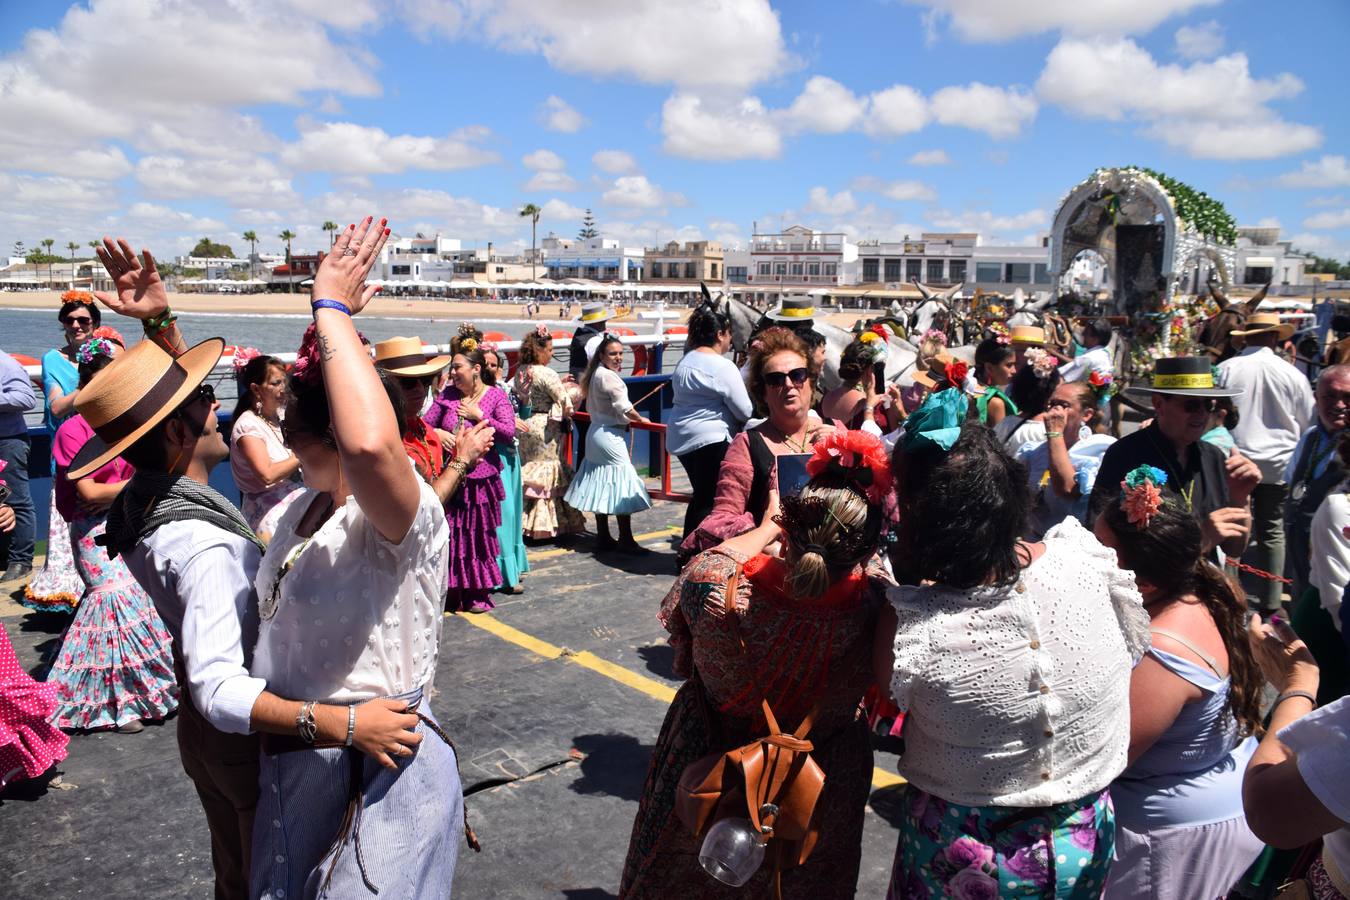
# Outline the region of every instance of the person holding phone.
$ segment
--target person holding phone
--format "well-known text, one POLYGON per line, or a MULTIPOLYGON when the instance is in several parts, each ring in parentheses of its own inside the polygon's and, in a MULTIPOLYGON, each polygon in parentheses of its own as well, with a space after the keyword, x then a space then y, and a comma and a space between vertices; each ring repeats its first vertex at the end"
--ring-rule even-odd
POLYGON ((855 430, 874 430, 878 434, 893 431, 904 417, 903 407, 893 399, 889 406, 880 405, 879 400, 887 395, 884 378, 885 339, 872 332, 866 332, 856 338, 843 350, 838 370, 842 385, 824 394, 820 406, 821 415, 839 427, 855 430))

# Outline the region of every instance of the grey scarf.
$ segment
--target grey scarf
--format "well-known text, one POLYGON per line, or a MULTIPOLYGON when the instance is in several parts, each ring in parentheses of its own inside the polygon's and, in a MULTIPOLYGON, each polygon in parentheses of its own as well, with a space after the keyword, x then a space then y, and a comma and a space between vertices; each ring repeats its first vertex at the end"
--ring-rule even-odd
POLYGON ((264 546, 247 524, 239 510, 216 490, 189 477, 167 473, 137 471, 116 498, 109 511, 105 534, 95 540, 107 549, 109 557, 113 558, 134 548, 144 538, 159 527, 169 522, 198 520, 203 521, 246 539, 262 550, 264 546))

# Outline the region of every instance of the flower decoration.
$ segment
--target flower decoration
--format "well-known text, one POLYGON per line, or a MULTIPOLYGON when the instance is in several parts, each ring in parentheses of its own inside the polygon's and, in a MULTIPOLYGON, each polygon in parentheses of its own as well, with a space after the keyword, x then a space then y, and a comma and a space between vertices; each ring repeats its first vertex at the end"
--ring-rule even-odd
MULTIPOLYGON (((0 459, 0 476, 2 476, 5 470, 8 466, 7 460, 0 459)), ((7 486, 7 481, 2 477, 0 477, 0 486, 7 486)))
POLYGON ((1112 374, 1094 371, 1089 375, 1088 383, 1099 399, 1108 398, 1116 394, 1118 388, 1112 374))
POLYGON ((473 352, 479 348, 479 343, 474 337, 464 337, 459 343, 459 350, 462 352, 473 352))
POLYGON ((867 432, 839 428, 814 445, 812 457, 807 461, 806 470, 813 478, 828 470, 842 475, 859 488, 872 503, 879 503, 886 495, 892 486, 892 475, 887 455, 879 438, 867 432))
POLYGON ((942 347, 948 346, 948 342, 947 335, 942 331, 938 329, 930 328, 923 335, 922 340, 932 340, 942 347))
POLYGON ((92 363, 97 357, 102 356, 112 357, 114 352, 113 343, 105 338, 93 338, 80 345, 75 354, 77 363, 84 365, 92 363))
POLYGON ((1167 475, 1155 467, 1141 465, 1127 474, 1121 483, 1122 493, 1121 506, 1129 523, 1140 529, 1146 529, 1152 517, 1156 515, 1162 506, 1162 496, 1159 485, 1166 484, 1167 475))
POLYGON ((542 338, 550 338, 551 335, 546 325, 539 323, 535 327, 535 333, 542 338))
POLYGON ((94 300, 92 296, 89 292, 77 290, 68 290, 61 295, 61 300, 63 304, 73 302, 79 303, 90 306, 94 306, 94 300))
POLYGON ((1122 485, 1130 487, 1136 487, 1146 482, 1150 482, 1158 486, 1166 485, 1168 477, 1166 472, 1156 467, 1145 465, 1140 465, 1125 475, 1122 485))
POLYGON ((997 343, 1002 346, 1010 346, 1011 342, 1011 338, 1009 334, 1005 333, 999 333, 995 335, 997 343))
POLYGON ((961 388, 965 383, 969 369, 968 365, 962 360, 955 360, 944 367, 944 372, 949 385, 956 388, 961 388))
POLYGON ((880 340, 877 334, 873 331, 864 331, 859 337, 858 340, 865 344, 870 344, 880 340))
POLYGON ((95 329, 92 334, 92 337, 99 338, 104 338, 112 342, 125 349, 126 345, 126 341, 118 330, 109 325, 104 325, 95 329))
POLYGON ((915 411, 909 415, 904 424, 903 451, 909 454, 929 445, 935 446, 944 452, 949 452, 960 435, 961 427, 967 416, 969 401, 964 392, 958 388, 949 388, 929 394, 915 411))
POLYGON ((236 374, 242 372, 249 362, 261 355, 258 349, 250 347, 237 347, 234 352, 232 360, 232 365, 233 369, 236 374))
POLYGON ((1057 361, 1047 350, 1037 347, 1033 347, 1025 350, 1025 357, 1027 364, 1031 367, 1036 378, 1042 380, 1049 378, 1057 369, 1057 361))
POLYGON ((886 326, 881 324, 873 324, 869 330, 884 342, 888 340, 889 335, 888 335, 886 326))

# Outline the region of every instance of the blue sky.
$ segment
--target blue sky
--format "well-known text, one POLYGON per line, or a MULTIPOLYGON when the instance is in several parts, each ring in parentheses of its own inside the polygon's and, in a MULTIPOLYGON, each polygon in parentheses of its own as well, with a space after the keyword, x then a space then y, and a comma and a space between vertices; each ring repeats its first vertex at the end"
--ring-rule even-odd
POLYGON ((0 191, 0 249, 49 237, 81 244, 110 230, 174 254, 205 234, 244 249, 239 233, 252 227, 272 250, 283 227, 300 233, 297 249, 327 244, 321 222, 384 213, 402 233, 439 231, 473 245, 522 246, 530 233, 515 211, 526 201, 545 207, 540 233, 576 234, 581 209, 592 208, 603 232, 633 245, 704 237, 735 245, 752 232, 799 222, 864 238, 896 239, 925 230, 978 230, 987 243, 1024 243, 1046 230, 1060 197, 1097 166, 1135 163, 1159 169, 1223 200, 1242 224, 1276 223, 1305 250, 1350 257, 1350 171, 1339 59, 1350 32, 1350 3, 1316 0, 1275 7, 1252 0, 908 0, 770 4, 761 0, 555 0, 547 4, 523 0, 233 0, 102 0, 88 4, 0 2, 0 191))

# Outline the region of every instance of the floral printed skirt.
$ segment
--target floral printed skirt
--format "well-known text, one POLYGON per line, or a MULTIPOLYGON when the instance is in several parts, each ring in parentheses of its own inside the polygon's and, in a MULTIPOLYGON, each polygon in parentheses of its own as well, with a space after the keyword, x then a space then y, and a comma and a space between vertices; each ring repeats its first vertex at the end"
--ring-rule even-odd
POLYGON ((85 588, 74 564, 70 526, 57 509, 54 487, 49 498, 49 531, 45 554, 45 564, 42 570, 36 573, 25 587, 23 596, 18 600, 21 604, 37 611, 73 613, 85 588))
POLYGON ((105 529, 105 519, 77 517, 71 526, 77 549, 76 563, 87 590, 68 629, 47 680, 56 685, 57 707, 51 720, 63 729, 111 729, 142 719, 160 719, 176 710, 179 692, 174 672, 170 637, 150 598, 133 578, 121 558, 109 560, 105 550, 93 542, 105 529))
POLYGON ((1100 897, 1112 858, 1115 839, 1115 817, 1108 790, 1078 800, 1046 808, 972 807, 948 802, 909 785, 887 900, 936 900, 941 897, 962 900, 994 900, 998 898, 1092 898, 1100 897))

